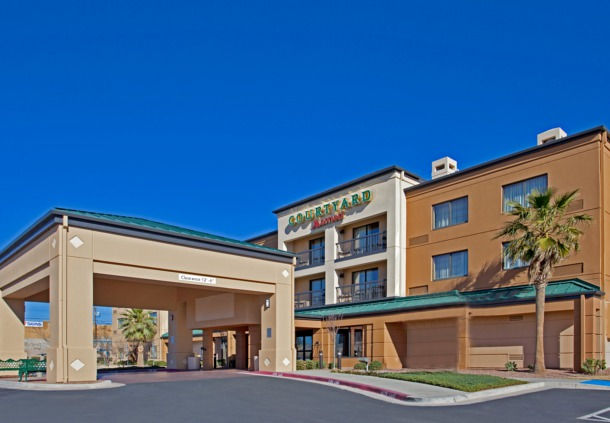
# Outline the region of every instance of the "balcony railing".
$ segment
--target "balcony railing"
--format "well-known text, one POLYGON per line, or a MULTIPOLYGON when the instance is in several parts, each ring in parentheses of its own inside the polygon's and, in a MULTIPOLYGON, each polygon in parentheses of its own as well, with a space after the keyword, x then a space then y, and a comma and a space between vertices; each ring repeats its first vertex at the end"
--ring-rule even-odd
POLYGON ((325 304, 325 290, 315 290, 311 291, 301 292, 295 293, 295 302, 294 309, 300 309, 321 306, 325 304))
POLYGON ((337 243, 337 258, 341 259, 381 252, 386 250, 387 242, 386 232, 376 233, 348 240, 342 241, 337 243))
POLYGON ((305 267, 316 266, 324 264, 325 258, 325 252, 324 247, 319 247, 312 249, 303 251, 295 253, 297 258, 296 268, 305 267))
POLYGON ((337 287, 337 303, 342 303, 357 302, 378 299, 386 297, 386 279, 378 281, 370 281, 348 285, 341 285, 337 287))

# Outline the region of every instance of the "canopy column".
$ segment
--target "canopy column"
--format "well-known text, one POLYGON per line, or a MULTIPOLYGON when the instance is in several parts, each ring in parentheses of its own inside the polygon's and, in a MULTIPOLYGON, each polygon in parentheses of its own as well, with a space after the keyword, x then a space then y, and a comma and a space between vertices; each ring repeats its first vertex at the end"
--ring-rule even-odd
POLYGON ((295 371, 295 361, 296 357, 294 345, 294 310, 292 277, 290 277, 292 269, 286 269, 282 273, 280 281, 276 285, 276 293, 266 297, 261 310, 261 350, 259 356, 259 369, 265 371, 295 371))
POLYGON ((168 369, 187 369, 187 358, 193 354, 192 349, 192 330, 187 325, 187 306, 186 302, 180 302, 176 309, 170 311, 168 325, 169 333, 168 344, 167 365, 168 369))
POLYGON ((260 325, 252 325, 248 327, 249 336, 248 337, 248 369, 252 371, 257 370, 255 360, 255 356, 257 357, 261 348, 261 329, 260 325))
POLYGON ((97 380, 97 355, 93 345, 93 266, 91 233, 77 229, 69 231, 66 223, 58 230, 60 250, 59 254, 50 260, 49 289, 50 319, 50 338, 47 362, 47 382, 54 383, 90 382, 97 380))
POLYGON ((2 293, 0 290, 0 360, 25 358, 26 354, 24 348, 24 324, 25 302, 22 300, 8 299, 2 298, 2 293))

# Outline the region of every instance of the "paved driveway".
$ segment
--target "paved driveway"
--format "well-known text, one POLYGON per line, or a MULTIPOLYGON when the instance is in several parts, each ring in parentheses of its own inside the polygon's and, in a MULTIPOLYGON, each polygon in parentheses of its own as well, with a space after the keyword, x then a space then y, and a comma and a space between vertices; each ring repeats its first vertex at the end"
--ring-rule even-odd
POLYGON ((160 383, 137 383, 114 389, 64 392, 44 392, 0 390, 0 421, 9 423, 16 422, 127 422, 131 423, 156 421, 175 422, 365 422, 481 422, 577 422, 576 418, 610 406, 610 395, 608 391, 570 390, 552 390, 478 404, 440 407, 411 407, 392 404, 335 388, 305 382, 256 376, 234 374, 229 377, 160 383))

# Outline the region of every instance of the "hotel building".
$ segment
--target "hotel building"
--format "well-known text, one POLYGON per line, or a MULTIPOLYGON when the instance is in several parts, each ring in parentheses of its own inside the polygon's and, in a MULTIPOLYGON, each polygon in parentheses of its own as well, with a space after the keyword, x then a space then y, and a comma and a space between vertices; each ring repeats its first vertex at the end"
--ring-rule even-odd
POLYGON ((594 218, 582 237, 580 250, 558 265, 548 286, 545 331, 545 357, 548 368, 579 368, 585 358, 607 358, 610 351, 610 313, 606 293, 610 269, 610 155, 607 130, 601 126, 568 137, 559 127, 539 135, 537 146, 460 171, 455 161, 447 157, 432 163, 432 180, 424 180, 399 167, 389 167, 275 210, 278 230, 248 241, 296 253, 294 298, 296 359, 317 359, 321 351, 327 364, 340 351, 343 367, 351 367, 362 357, 381 361, 386 368, 502 368, 507 361, 515 361, 519 367, 533 365, 535 338, 534 288, 528 285, 527 264, 504 258, 504 241, 495 237, 508 219, 509 201, 524 202, 529 192, 554 187, 559 193, 579 189, 579 195, 572 205, 569 213, 587 213, 594 218), (336 339, 329 335, 328 316, 339 319, 336 339))

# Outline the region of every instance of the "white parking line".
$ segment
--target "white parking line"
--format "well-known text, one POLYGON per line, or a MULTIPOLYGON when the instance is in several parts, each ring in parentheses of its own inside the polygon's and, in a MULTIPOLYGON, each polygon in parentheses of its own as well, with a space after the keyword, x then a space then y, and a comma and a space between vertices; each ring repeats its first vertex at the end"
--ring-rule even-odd
POLYGON ((610 407, 603 409, 590 414, 584 416, 578 417, 578 420, 582 420, 598 422, 610 422, 610 416, 608 417, 604 417, 601 415, 610 412, 610 407))

